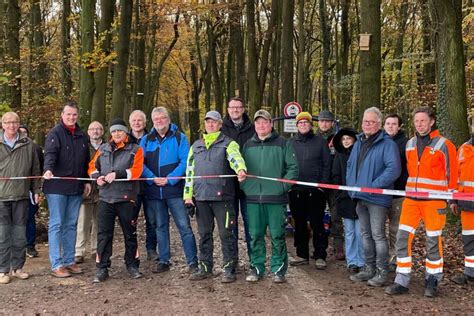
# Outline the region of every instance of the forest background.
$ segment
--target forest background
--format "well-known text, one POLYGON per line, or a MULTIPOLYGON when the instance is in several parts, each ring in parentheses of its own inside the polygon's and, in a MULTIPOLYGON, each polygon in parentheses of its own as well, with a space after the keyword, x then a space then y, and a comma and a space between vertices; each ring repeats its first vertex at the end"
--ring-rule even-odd
POLYGON ((409 113, 419 105, 433 106, 438 116, 438 126, 443 134, 459 145, 470 137, 467 122, 468 110, 474 106, 474 0, 244 0, 177 0, 171 1, 149 0, 0 0, 0 114, 8 110, 17 111, 38 143, 43 143, 45 133, 56 123, 65 100, 76 99, 81 107, 81 125, 84 129, 93 119, 105 123, 116 117, 127 117, 132 110, 140 109, 149 115, 154 106, 165 106, 171 111, 173 120, 194 140, 198 137, 204 113, 212 108, 225 113, 227 99, 236 96, 243 98, 251 115, 259 108, 266 108, 275 116, 280 116, 285 103, 296 100, 306 110, 316 115, 322 109, 330 109, 340 121, 340 125, 358 128, 363 110, 375 105, 385 113, 395 112, 401 115, 410 135, 413 131, 409 113))

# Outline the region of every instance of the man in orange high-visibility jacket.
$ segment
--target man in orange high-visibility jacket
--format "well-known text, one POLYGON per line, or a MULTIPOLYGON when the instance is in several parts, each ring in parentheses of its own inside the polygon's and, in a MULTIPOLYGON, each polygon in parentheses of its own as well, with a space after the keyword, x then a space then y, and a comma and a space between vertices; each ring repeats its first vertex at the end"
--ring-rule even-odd
MULTIPOLYGON (((423 220, 426 231, 426 244, 427 256, 425 265, 426 269, 425 282, 425 297, 437 297, 437 287, 443 275, 442 231, 446 221, 446 201, 411 198, 406 198, 403 203, 396 243, 397 261, 396 277, 394 283, 386 288, 385 292, 390 295, 401 294, 408 292, 412 262, 411 244, 420 221, 423 220)), ((457 184, 456 148, 450 141, 440 135, 439 131, 434 128, 436 119, 431 107, 420 107, 414 111, 414 123, 416 131, 416 136, 410 139, 406 146, 407 169, 409 175, 406 186, 406 192, 441 192, 454 191, 457 184)))
MULTIPOLYGON (((465 259, 464 262, 465 268, 463 274, 457 275, 451 279, 454 282, 461 285, 466 284, 469 282, 474 282, 474 202, 472 198, 470 201, 459 201, 450 205, 454 215, 458 215, 458 206, 461 210, 462 238, 464 249, 465 259)), ((471 193, 474 198, 474 109, 472 109, 472 113, 469 119, 471 127, 471 139, 460 147, 458 151, 459 185, 458 192, 471 193)))

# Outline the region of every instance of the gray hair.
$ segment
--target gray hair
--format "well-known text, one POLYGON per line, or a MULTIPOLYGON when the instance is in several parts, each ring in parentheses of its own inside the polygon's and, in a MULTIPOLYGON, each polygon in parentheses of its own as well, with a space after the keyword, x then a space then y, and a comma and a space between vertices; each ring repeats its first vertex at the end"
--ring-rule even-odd
POLYGON ((20 122, 20 118, 18 114, 12 111, 11 111, 4 113, 2 116, 2 123, 6 118, 7 116, 11 116, 15 118, 15 119, 18 123, 20 122))
POLYGON ((165 107, 161 106, 157 107, 155 107, 152 111, 151 115, 152 117, 156 114, 163 114, 168 118, 170 118, 170 116, 168 111, 165 107))
POLYGON ((376 114, 379 123, 382 123, 383 119, 383 115, 381 111, 376 107, 369 107, 371 108, 367 108, 364 112, 364 115, 368 113, 372 113, 376 114))
POLYGON ((131 117, 135 114, 137 114, 141 115, 145 123, 146 123, 146 114, 141 110, 135 110, 131 112, 129 116, 129 124, 130 122, 131 117))

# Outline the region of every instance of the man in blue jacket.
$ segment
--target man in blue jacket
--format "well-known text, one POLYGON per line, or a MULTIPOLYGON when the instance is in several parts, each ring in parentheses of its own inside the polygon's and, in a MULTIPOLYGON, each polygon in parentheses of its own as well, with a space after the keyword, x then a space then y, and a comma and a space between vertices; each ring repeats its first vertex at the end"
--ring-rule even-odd
POLYGON ((188 267, 191 273, 197 271, 197 251, 195 239, 182 197, 184 185, 184 180, 170 178, 166 177, 177 177, 185 175, 187 157, 189 149, 189 144, 185 135, 179 131, 176 125, 171 123, 169 114, 166 108, 158 107, 153 110, 151 115, 154 126, 150 133, 143 137, 140 144, 145 153, 145 163, 142 177, 154 179, 147 182, 145 188, 145 196, 149 213, 150 225, 156 227, 156 234, 158 243, 159 261, 156 267, 152 272, 159 273, 168 271, 170 267, 169 214, 168 209, 172 216, 180 234, 188 267))
MULTIPOLYGON (((385 131, 381 130, 382 122, 382 114, 378 108, 372 107, 365 110, 362 123, 362 133, 357 136, 357 140, 352 151, 347 164, 347 170, 346 181, 348 186, 352 186, 387 189, 392 189, 395 181, 400 176, 401 170, 400 155, 396 144, 385 131)), ((392 203, 392 196, 351 191, 350 194, 351 198, 357 201, 356 212, 359 217, 365 257, 365 267, 358 273, 350 277, 351 281, 362 282, 368 281, 371 286, 382 286, 387 282, 388 264, 388 244, 385 231, 385 225, 389 209, 392 203)))

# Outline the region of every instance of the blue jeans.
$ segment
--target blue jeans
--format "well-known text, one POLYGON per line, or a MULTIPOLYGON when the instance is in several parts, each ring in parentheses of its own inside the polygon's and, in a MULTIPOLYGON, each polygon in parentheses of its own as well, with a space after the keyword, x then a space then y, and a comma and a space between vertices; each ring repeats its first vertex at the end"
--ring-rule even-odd
POLYGON ((50 214, 49 221, 48 236, 50 264, 51 262, 51 269, 54 270, 63 266, 74 264, 75 248, 78 216, 81 202, 82 202, 82 195, 72 195, 50 194, 46 194, 50 214))
POLYGON ((36 232, 36 225, 35 216, 38 210, 39 210, 39 206, 36 204, 32 204, 30 199, 29 203, 28 212, 27 222, 26 225, 26 229, 27 247, 30 248, 34 248, 35 246, 36 232))
POLYGON ((237 252, 237 257, 238 255, 238 236, 239 234, 238 223, 239 209, 242 216, 244 227, 245 236, 245 240, 247 247, 247 254, 249 259, 250 257, 250 244, 251 240, 248 225, 247 208, 246 197, 240 197, 242 198, 237 198, 234 200, 235 218, 236 223, 234 232, 235 238, 236 243, 235 248, 237 252))
POLYGON ((364 267, 364 252, 361 233, 360 230, 360 223, 358 219, 343 218, 345 237, 345 250, 347 265, 348 266, 354 265, 358 267, 364 267))
POLYGON ((156 227, 156 233, 158 244, 159 259, 161 263, 169 264, 171 255, 170 250, 169 221, 169 212, 170 212, 178 229, 179 234, 180 234, 187 264, 189 265, 197 263, 197 251, 195 238, 193 233, 188 215, 184 205, 182 198, 168 198, 170 199, 156 200, 148 200, 148 209, 152 214, 151 219, 157 221, 154 223, 150 223, 156 227))
POLYGON ((359 200, 356 207, 356 211, 359 218, 365 258, 365 265, 374 268, 376 267, 380 269, 387 269, 389 256, 388 253, 388 243, 385 230, 388 213, 388 208, 374 204, 365 201, 359 200))

